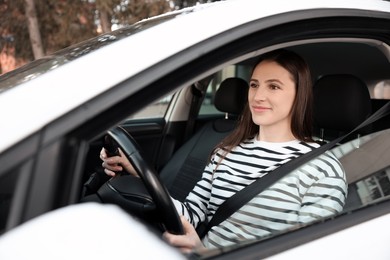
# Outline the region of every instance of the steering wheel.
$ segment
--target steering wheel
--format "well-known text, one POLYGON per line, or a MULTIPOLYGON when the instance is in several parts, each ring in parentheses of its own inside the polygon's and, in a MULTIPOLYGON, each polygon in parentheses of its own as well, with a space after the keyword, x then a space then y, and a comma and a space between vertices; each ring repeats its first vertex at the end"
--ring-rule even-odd
MULTIPOLYGON (((159 215, 166 230, 175 234, 184 234, 182 223, 172 200, 165 186, 161 182, 153 167, 145 160, 141 153, 141 150, 136 142, 130 134, 126 130, 119 126, 118 126, 106 132, 118 145, 132 164, 150 195, 155 205, 159 215)), ((125 180, 130 175, 120 175, 114 178, 116 182, 121 182, 121 180, 125 180)), ((124 183, 120 184, 123 186, 124 183)))

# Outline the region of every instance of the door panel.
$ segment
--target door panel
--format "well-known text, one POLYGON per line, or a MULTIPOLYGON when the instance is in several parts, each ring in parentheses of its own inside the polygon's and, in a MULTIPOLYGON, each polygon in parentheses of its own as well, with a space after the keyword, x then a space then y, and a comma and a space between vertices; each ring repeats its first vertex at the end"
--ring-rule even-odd
POLYGON ((166 123, 164 118, 149 118, 145 119, 129 120, 121 125, 124 129, 132 135, 137 142, 141 148, 146 160, 149 160, 154 166, 157 155, 164 136, 164 131, 166 123))

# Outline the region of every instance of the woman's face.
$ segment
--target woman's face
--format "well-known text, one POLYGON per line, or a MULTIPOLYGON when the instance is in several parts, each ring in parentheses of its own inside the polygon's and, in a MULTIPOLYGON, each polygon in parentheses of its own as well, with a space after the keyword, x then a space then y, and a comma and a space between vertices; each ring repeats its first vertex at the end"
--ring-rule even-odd
POLYGON ((276 62, 270 61, 262 61, 254 69, 249 85, 248 100, 253 122, 258 125, 263 129, 267 128, 272 130, 273 129, 280 131, 281 129, 290 130, 291 110, 296 94, 296 86, 290 73, 276 62))

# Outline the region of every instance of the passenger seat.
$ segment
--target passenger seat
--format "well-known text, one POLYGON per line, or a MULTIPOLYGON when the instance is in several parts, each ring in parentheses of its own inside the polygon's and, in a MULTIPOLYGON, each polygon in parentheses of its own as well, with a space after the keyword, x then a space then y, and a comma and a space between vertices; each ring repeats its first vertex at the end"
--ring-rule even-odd
MULTIPOLYGON (((314 114, 315 136, 322 141, 330 141, 352 130, 365 120, 371 113, 371 100, 368 88, 362 80, 353 75, 347 74, 333 74, 323 76, 316 81, 314 85, 314 114)), ((365 134, 370 128, 364 128, 357 133, 359 134, 365 134)))
MULTIPOLYGON (((351 131, 371 115, 371 98, 366 84, 360 79, 353 75, 345 74, 338 74, 336 75, 327 75, 320 78, 314 85, 314 119, 315 127, 317 131, 316 135, 321 141, 325 143, 351 131)), ((348 183, 348 194, 344 208, 344 211, 348 211, 348 209, 361 205, 360 197, 358 195, 356 183, 348 183)), ((367 126, 351 136, 344 142, 350 139, 355 139, 362 134, 366 134, 370 132, 370 126, 367 126)), ((344 154, 349 152, 344 146, 343 150, 339 149, 336 153, 344 154)), ((348 182, 348 174, 349 170, 345 168, 348 182)), ((341 157, 340 162, 343 162, 341 157)))

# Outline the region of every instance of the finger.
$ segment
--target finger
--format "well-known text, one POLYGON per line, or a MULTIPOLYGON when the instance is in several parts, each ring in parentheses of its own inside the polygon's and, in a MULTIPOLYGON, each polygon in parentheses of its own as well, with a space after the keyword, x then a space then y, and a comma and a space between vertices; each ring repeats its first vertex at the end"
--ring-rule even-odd
POLYGON ((115 164, 111 163, 107 160, 104 160, 102 163, 102 167, 109 170, 115 172, 124 170, 123 169, 123 168, 120 164, 116 164, 115 162, 115 164))
POLYGON ((109 176, 114 177, 116 175, 115 172, 113 172, 107 169, 104 169, 105 174, 109 176))
POLYGON ((188 221, 182 214, 180 217, 185 233, 189 233, 195 230, 192 224, 189 222, 188 221))
POLYGON ((193 249, 185 247, 180 247, 179 250, 184 254, 189 254, 193 252, 193 249))
POLYGON ((185 235, 177 235, 170 233, 166 231, 163 234, 163 239, 173 246, 178 247, 185 247, 186 245, 186 239, 185 235))
POLYGON ((122 149, 118 147, 119 155, 121 157, 126 158, 126 157, 125 153, 121 150, 122 149))
POLYGON ((104 160, 105 158, 106 160, 107 156, 106 152, 104 148, 102 148, 100 152, 100 159, 104 160))
POLYGON ((189 253, 190 252, 195 248, 195 244, 193 242, 191 238, 186 235, 176 235, 168 232, 164 232, 163 235, 163 239, 170 245, 178 248, 183 252, 189 253))
POLYGON ((166 232, 163 233, 163 240, 165 241, 172 246, 173 246, 179 249, 181 252, 186 253, 190 253, 191 251, 191 249, 185 245, 185 236, 181 235, 175 235, 170 233, 166 231, 166 232))

